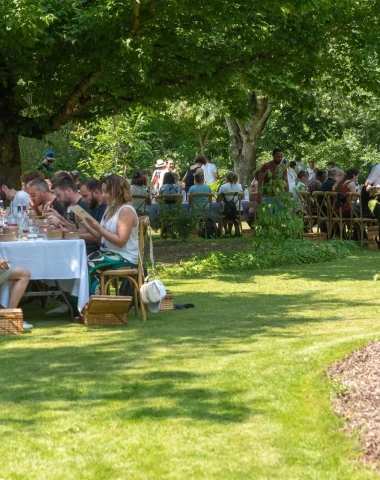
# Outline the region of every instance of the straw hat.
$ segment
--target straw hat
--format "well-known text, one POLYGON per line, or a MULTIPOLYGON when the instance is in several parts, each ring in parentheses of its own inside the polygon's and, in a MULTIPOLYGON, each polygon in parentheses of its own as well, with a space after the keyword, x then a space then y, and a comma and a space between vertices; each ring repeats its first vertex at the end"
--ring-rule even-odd
POLYGON ((164 160, 160 159, 159 159, 156 161, 155 168, 161 168, 166 166, 166 164, 164 160))

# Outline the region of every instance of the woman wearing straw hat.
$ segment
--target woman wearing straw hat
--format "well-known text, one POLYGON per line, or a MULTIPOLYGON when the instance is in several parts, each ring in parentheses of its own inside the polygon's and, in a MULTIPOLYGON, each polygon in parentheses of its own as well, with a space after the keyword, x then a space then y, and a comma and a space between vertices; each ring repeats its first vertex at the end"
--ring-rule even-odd
POLYGON ((163 183, 163 175, 164 171, 166 168, 166 164, 164 160, 160 159, 158 159, 155 165, 155 170, 152 176, 151 182, 156 192, 158 192, 163 183))

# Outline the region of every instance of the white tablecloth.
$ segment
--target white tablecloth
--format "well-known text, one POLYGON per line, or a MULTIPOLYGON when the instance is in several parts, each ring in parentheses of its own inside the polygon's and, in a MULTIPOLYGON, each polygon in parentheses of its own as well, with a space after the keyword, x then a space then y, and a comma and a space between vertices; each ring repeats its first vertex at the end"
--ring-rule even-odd
MULTIPOLYGON (((69 292, 78 298, 78 310, 81 311, 89 299, 88 275, 87 258, 85 244, 84 240, 79 239, 71 240, 39 240, 32 241, 21 241, 0 243, 0 257, 5 258, 14 265, 26 268, 30 271, 32 280, 58 280, 63 290, 69 292)), ((1 286, 0 293, 0 302, 3 306, 7 307, 9 299, 9 284, 7 283, 1 286)))

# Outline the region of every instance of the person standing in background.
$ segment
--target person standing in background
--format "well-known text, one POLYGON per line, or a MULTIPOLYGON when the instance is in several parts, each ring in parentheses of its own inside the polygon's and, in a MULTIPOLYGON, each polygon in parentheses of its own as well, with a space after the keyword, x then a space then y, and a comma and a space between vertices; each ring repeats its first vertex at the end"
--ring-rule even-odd
POLYGON ((37 170, 45 172, 52 173, 54 170, 52 166, 53 163, 55 159, 54 157, 54 153, 55 152, 49 151, 45 153, 43 161, 38 163, 37 170))
POLYGON ((166 168, 166 164, 164 160, 160 159, 158 159, 155 165, 155 170, 153 173, 152 177, 151 182, 155 191, 158 192, 163 183, 163 180, 164 172, 166 168))
POLYGON ((202 166, 202 169, 204 173, 204 177, 205 183, 209 185, 215 183, 219 178, 218 170, 216 166, 211 160, 209 157, 205 157, 206 159, 206 164, 202 166))
POLYGON ((175 166, 174 159, 173 159, 169 157, 166 161, 166 167, 164 171, 164 173, 170 172, 171 174, 174 170, 175 166))
POLYGON ((289 165, 289 169, 287 173, 288 177, 289 192, 290 190, 291 192, 293 188, 297 179, 296 164, 296 162, 295 161, 291 161, 289 165))
POLYGON ((309 163, 309 168, 307 169, 308 177, 309 181, 310 181, 315 178, 315 162, 312 160, 310 160, 309 163))

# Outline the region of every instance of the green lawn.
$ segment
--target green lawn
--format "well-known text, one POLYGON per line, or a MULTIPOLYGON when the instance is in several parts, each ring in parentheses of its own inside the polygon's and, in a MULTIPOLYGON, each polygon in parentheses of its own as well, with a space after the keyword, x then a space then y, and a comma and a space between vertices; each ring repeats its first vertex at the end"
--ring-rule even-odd
POLYGON ((1 436, 0 479, 259 479, 357 479, 380 478, 356 461, 360 453, 355 437, 349 438, 339 430, 343 423, 331 410, 330 396, 333 391, 325 373, 328 365, 380 336, 379 311, 379 282, 372 281, 380 260, 379 252, 362 252, 355 257, 329 263, 252 273, 213 276, 208 278, 164 279, 174 293, 176 302, 194 302, 196 309, 152 315, 145 325, 131 314, 127 328, 91 329, 65 321, 46 321, 39 309, 26 311, 26 319, 36 325, 32 334, 0 338, 0 420, 1 436))

